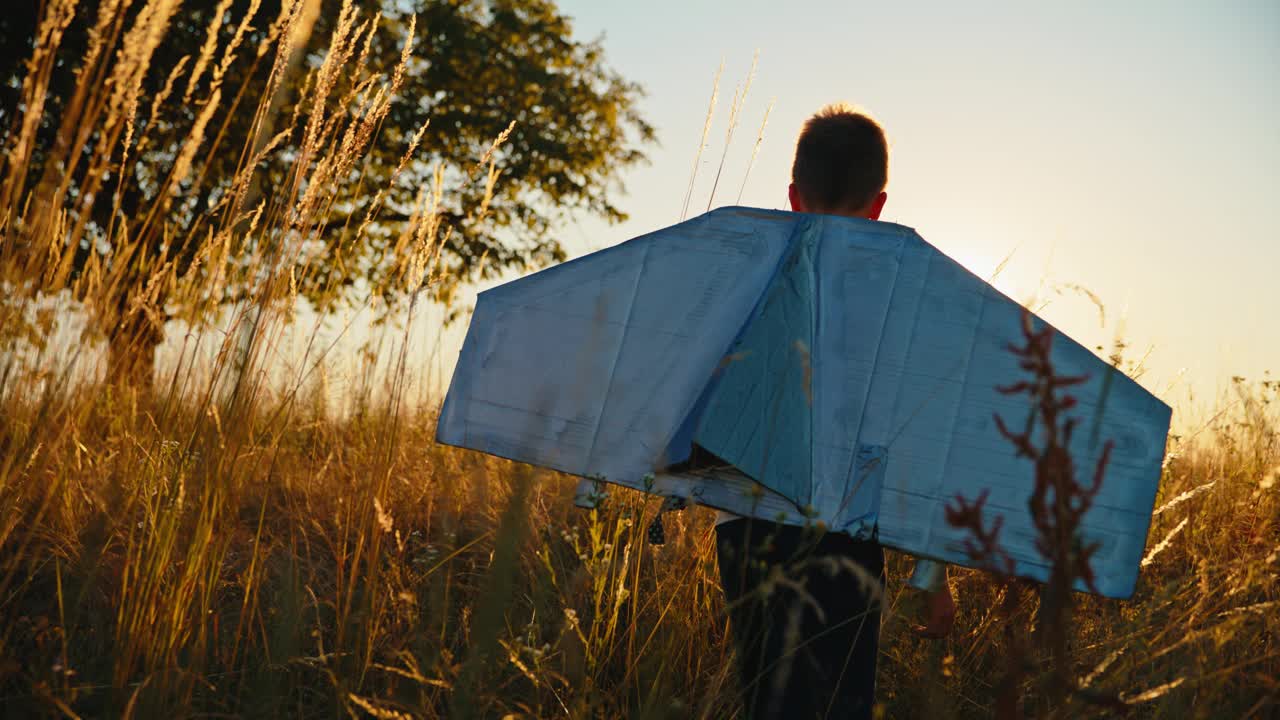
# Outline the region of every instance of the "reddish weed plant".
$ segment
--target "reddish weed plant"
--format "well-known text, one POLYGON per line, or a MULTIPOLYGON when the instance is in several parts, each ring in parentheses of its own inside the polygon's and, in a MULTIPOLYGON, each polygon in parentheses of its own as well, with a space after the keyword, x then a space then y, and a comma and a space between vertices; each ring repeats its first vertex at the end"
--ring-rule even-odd
POLYGON ((1000 545, 1002 518, 997 517, 988 525, 983 516, 988 493, 984 491, 972 502, 959 495, 945 510, 948 523, 971 533, 964 550, 977 565, 1000 576, 1004 591, 1000 609, 1006 643, 1006 673, 998 685, 996 715, 1002 718, 1021 717, 1020 696, 1024 678, 1038 669, 1037 657, 1048 662, 1042 685, 1052 708, 1061 708, 1072 697, 1118 709, 1126 706, 1117 698, 1086 691, 1075 681, 1068 642, 1073 603, 1072 588, 1079 581, 1096 592, 1090 561, 1100 545, 1083 541, 1078 530, 1101 487, 1114 443, 1106 440, 1087 484, 1079 482, 1070 446, 1080 418, 1066 415, 1078 402, 1066 389, 1085 383, 1089 376, 1059 374, 1051 358, 1054 329, 1046 325, 1037 331, 1030 313, 1022 314, 1022 345, 1010 343, 1009 349, 1030 378, 996 389, 1004 395, 1027 395, 1031 409, 1021 430, 1011 429, 999 415, 994 417, 999 433, 1013 445, 1018 456, 1034 462, 1034 487, 1028 503, 1037 535, 1035 546, 1051 567, 1047 583, 1037 586, 1016 578, 1014 561, 1000 545), (1038 587, 1039 602, 1034 635, 1029 639, 1021 621, 1022 598, 1034 587, 1038 587))

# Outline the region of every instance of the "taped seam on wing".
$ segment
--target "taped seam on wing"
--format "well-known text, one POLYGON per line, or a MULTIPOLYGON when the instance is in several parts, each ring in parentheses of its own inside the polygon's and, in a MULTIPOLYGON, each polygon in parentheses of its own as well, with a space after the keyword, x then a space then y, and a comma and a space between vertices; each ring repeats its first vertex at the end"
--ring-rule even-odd
MULTIPOLYGON (((961 408, 970 389, 970 377, 973 359, 978 343, 979 330, 982 326, 988 304, 988 293, 980 289, 976 321, 970 334, 969 350, 967 354, 962 373, 964 379, 961 386, 960 395, 951 418, 948 436, 949 440, 941 467, 946 468, 950 466, 950 460, 956 444, 955 434, 961 408)), ((925 544, 926 548, 931 547, 934 527, 940 523, 931 522, 927 525, 928 529, 925 544)), ((934 517, 945 514, 945 501, 934 503, 934 517)), ((939 477, 937 486, 934 490, 934 496, 940 498, 941 485, 946 478, 939 477)), ((962 274, 969 275, 968 271, 955 264, 962 274)), ((944 520, 941 526, 947 526, 944 520)))
MULTIPOLYGON (((816 293, 815 248, 821 239, 822 223, 820 218, 805 217, 798 223, 774 281, 786 283, 781 290, 794 294, 805 306, 805 326, 808 331, 804 340, 807 346, 805 350, 812 358, 816 327, 816 293), (809 293, 800 293, 794 282, 798 266, 809 286, 809 293)), ((763 476, 773 477, 776 473, 770 473, 770 461, 779 418, 785 398, 785 389, 770 397, 767 435, 762 450, 760 484, 782 495, 780 488, 767 486, 763 481, 763 476)), ((813 479, 813 406, 810 401, 807 405, 807 483, 809 491, 804 496, 805 505, 812 507, 815 491, 813 479)), ((786 343, 782 350, 784 372, 791 366, 798 370, 803 366, 795 362, 799 354, 794 340, 786 343)), ((790 498, 801 511, 799 492, 796 498, 790 498)), ((784 313, 788 326, 792 318, 784 313)), ((803 389, 804 379, 802 375, 800 382, 803 389)), ((753 439, 757 429, 752 430, 753 439)))
POLYGON ((599 436, 610 401, 612 400, 617 366, 623 348, 626 344, 631 332, 631 322, 634 316, 640 284, 644 276, 653 242, 645 244, 639 267, 636 271, 632 290, 628 305, 626 320, 610 364, 608 385, 597 415, 590 445, 586 457, 586 466, 591 467, 595 466, 595 454, 599 436))
MULTIPOLYGON (((816 259, 815 247, 821 239, 822 223, 819 218, 803 218, 798 225, 792 239, 793 246, 785 256, 787 273, 779 277, 787 283, 783 289, 792 293, 805 305, 805 326, 808 331, 804 340, 811 364, 814 353, 817 320, 816 309, 816 293, 817 283, 815 267, 816 259), (809 285, 809 293, 800 293, 794 283, 795 265, 803 263, 800 269, 809 285)), ((769 474, 769 464, 772 446, 785 397, 784 391, 778 393, 772 398, 767 439, 763 447, 764 454, 761 463, 761 475, 769 474)), ((808 436, 807 449, 809 491, 804 499, 806 505, 812 506, 815 493, 813 478, 813 405, 811 401, 807 404, 808 436)), ((782 351, 784 372, 800 356, 796 341, 786 343, 782 351)), ((812 399, 812 365, 810 365, 810 386, 807 391, 812 399)), ((805 379, 802 372, 800 383, 804 390, 805 379)), ((799 371, 804 365, 798 363, 794 366, 799 371)), ((791 318, 784 314, 789 326, 791 318)), ((799 505, 799 496, 792 501, 799 505)), ((777 493, 779 488, 771 488, 777 493)))
MULTIPOLYGON (((843 482, 841 502, 835 516, 844 527, 850 525, 853 521, 868 518, 873 525, 879 514, 879 504, 882 494, 878 492, 873 506, 867 515, 846 519, 841 517, 868 475, 864 474, 851 489, 850 485, 857 474, 860 454, 864 445, 861 435, 865 423, 867 406, 874 386, 889 315, 898 286, 905 244, 899 241, 897 252, 893 254, 894 262, 893 282, 887 294, 878 332, 876 336, 876 348, 862 400, 862 409, 858 423, 856 437, 850 438, 851 451, 849 465, 843 476, 843 482)), ((888 446, 876 446, 884 448, 884 456, 880 462, 887 462, 888 446)))
MULTIPOLYGON (((472 378, 470 373, 454 371, 450 381, 437 423, 436 437, 438 441, 453 444, 469 442, 470 423, 465 411, 458 410, 459 395, 470 401, 472 378), (461 422, 461 430, 456 426, 461 422)), ((472 333, 468 332, 460 349, 457 367, 466 368, 464 362, 476 353, 476 341, 472 333)), ((481 303, 484 298, 478 297, 473 317, 481 314, 481 303)))
MULTIPOLYGON (((705 438, 709 411, 716 411, 724 402, 722 393, 735 388, 735 405, 741 408, 756 404, 749 399, 760 395, 759 409, 763 413, 752 421, 740 415, 731 420, 737 441, 730 444, 744 451, 753 447, 755 439, 762 430, 772 436, 773 431, 764 427, 774 428, 777 424, 772 412, 778 406, 770 403, 769 383, 751 382, 748 387, 735 387, 735 383, 723 384, 727 378, 734 377, 742 371, 732 365, 721 365, 704 390, 708 397, 708 402, 699 418, 695 420, 694 441, 728 460, 737 461, 737 469, 769 491, 776 492, 799 510, 800 503, 762 481, 768 470, 769 447, 762 447, 763 455, 760 459, 759 478, 752 477, 741 463, 746 458, 739 452, 732 452, 731 447, 721 447, 720 437, 705 438)), ((770 316, 772 302, 787 296, 804 298, 794 287, 780 287, 780 283, 791 284, 792 279, 788 273, 794 267, 798 252, 804 249, 803 239, 805 228, 812 228, 813 222, 808 218, 801 218, 793 227, 760 295, 723 355, 728 358, 748 338, 764 316, 770 316)), ((747 348, 759 355, 753 359, 764 364, 763 369, 766 373, 778 354, 767 342, 764 347, 747 348)), ((780 350, 784 364, 794 351, 789 343, 780 350)), ((725 433, 728 428, 723 419, 716 425, 716 432, 725 433)))
POLYGON ((807 269, 809 283, 808 304, 808 332, 805 364, 809 367, 808 378, 802 376, 801 381, 808 398, 807 470, 809 477, 809 491, 808 503, 812 509, 814 499, 814 463, 813 450, 815 441, 814 422, 815 413, 814 388, 818 376, 814 370, 815 347, 817 343, 820 307, 819 296, 819 276, 817 270, 817 264, 821 251, 825 222, 820 218, 814 218, 810 226, 805 228, 803 239, 805 251, 807 255, 807 269))
MULTIPOLYGON (((744 314, 736 321, 737 327, 734 333, 716 355, 716 364, 710 370, 696 393, 690 393, 689 400, 681 409, 680 420, 664 440, 665 460, 677 462, 687 458, 698 433, 702 415, 706 410, 726 367, 726 360, 730 358, 733 348, 738 344, 765 302, 768 289, 787 258, 786 245, 777 254, 774 264, 761 284, 762 290, 754 299, 744 314), (681 446, 676 448, 676 441, 681 439, 681 446), (689 447, 684 447, 684 441, 687 437, 689 447)), ((758 227, 753 227, 750 232, 737 233, 734 237, 757 238, 761 235, 758 227)), ((710 214, 724 213, 724 209, 718 209, 710 214)), ((763 246, 768 247, 768 241, 763 241, 763 246)), ((774 251, 768 249, 768 254, 772 255, 774 251)))
MULTIPOLYGON (((889 434, 884 443, 886 450, 891 450, 896 442, 924 408, 928 406, 937 396, 942 387, 967 365, 962 362, 958 362, 946 371, 937 375, 932 389, 901 423, 898 427, 889 434)), ((904 354, 903 367, 904 376, 911 359, 924 303, 924 288, 929 285, 929 278, 937 261, 953 262, 949 258, 935 250, 927 255, 927 262, 924 272, 921 294, 913 315, 911 331, 908 335, 907 348, 904 354)), ((906 385, 900 382, 896 393, 892 415, 895 419, 899 417, 906 385)))

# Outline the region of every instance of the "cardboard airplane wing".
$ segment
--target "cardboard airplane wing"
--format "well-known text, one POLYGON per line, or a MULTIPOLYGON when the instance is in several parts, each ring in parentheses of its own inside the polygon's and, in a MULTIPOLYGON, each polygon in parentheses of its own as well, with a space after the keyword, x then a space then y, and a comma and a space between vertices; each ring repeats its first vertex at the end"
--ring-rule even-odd
MULTIPOLYGON (((1019 575, 1044 581, 1049 569, 1037 550, 1028 501, 1033 485, 1033 467, 996 431, 995 415, 1019 425, 1031 410, 1025 397, 1000 394, 995 387, 1021 379, 1023 371, 1007 347, 1020 338, 1024 309, 902 226, 856 219, 744 208, 724 208, 481 293, 441 414, 438 440, 582 476, 581 497, 604 481, 760 518, 816 522, 917 555, 966 566, 965 532, 945 523, 944 507, 952 498, 988 492, 987 519, 1003 518, 1002 542, 1019 575), (695 445, 725 466, 709 469, 688 466, 695 445)), ((1078 344, 1059 333, 1051 354, 1060 374, 1089 376, 1073 389, 1084 431, 1075 434, 1071 448, 1078 468, 1091 468, 1101 452, 1100 437, 1114 442, 1106 479, 1083 523, 1084 540, 1101 544, 1093 559, 1096 587, 1103 596, 1126 597, 1132 593, 1149 526, 1170 417, 1170 408, 1078 344)))

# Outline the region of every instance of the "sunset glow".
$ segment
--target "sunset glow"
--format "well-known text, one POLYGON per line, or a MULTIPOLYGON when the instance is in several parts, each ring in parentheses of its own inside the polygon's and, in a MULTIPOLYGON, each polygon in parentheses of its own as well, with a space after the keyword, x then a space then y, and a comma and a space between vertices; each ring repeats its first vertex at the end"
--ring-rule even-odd
POLYGON ((602 36, 616 68, 647 87, 646 107, 663 143, 650 153, 651 163, 627 178, 629 222, 612 227, 585 221, 564 235, 585 252, 677 221, 717 67, 725 61, 714 125, 704 149, 692 206, 703 210, 723 152, 730 102, 759 49, 759 65, 728 153, 714 205, 734 204, 765 109, 776 98, 741 204, 782 208, 794 140, 804 119, 824 103, 845 99, 869 110, 884 123, 892 144, 889 200, 883 219, 907 225, 985 278, 1008 257, 995 285, 1020 301, 1037 298, 1047 319, 1088 345, 1110 347, 1122 331, 1131 361, 1151 350, 1143 383, 1175 405, 1217 393, 1234 374, 1259 379, 1265 370, 1280 371, 1280 332, 1274 323, 1280 201, 1280 10, 1272 3, 1100 3, 1044 4, 919 2, 878 4, 742 2, 730 10, 704 3, 564 3, 579 34, 602 36))

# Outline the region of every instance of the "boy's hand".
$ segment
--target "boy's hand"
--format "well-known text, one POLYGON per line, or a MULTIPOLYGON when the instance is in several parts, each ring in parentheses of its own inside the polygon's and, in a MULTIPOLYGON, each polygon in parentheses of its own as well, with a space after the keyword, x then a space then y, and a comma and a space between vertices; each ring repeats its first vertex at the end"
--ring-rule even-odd
POLYGON ((915 630, 920 636, 932 639, 940 639, 946 637, 951 631, 954 625, 956 609, 949 584, 944 582, 938 591, 924 593, 920 619, 923 624, 916 626, 915 630))

